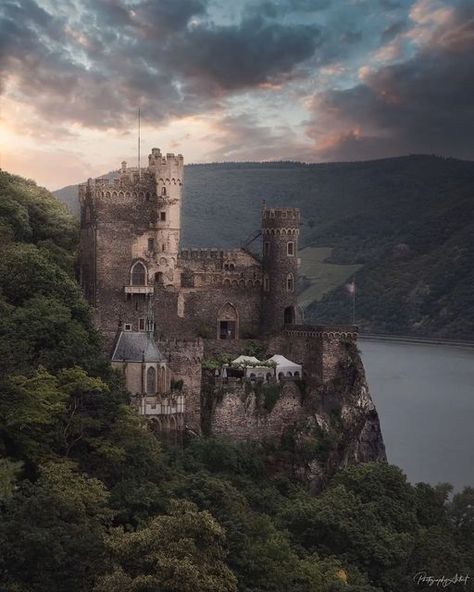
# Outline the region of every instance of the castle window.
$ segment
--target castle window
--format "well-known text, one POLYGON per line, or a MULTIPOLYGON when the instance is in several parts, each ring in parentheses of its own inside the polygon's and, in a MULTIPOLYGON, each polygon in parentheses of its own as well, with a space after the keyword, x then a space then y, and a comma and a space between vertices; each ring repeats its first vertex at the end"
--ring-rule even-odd
POLYGON ((148 251, 152 252, 154 249, 154 239, 152 238, 148 238, 148 251))
POLYGON ((287 243, 287 255, 290 256, 294 256, 294 243, 295 242, 291 241, 287 243))
POLYGON ((295 311, 294 307, 290 306, 285 308, 284 313, 284 324, 294 324, 295 322, 295 311))
POLYGON ((164 252, 165 250, 165 244, 162 244, 161 247, 161 251, 164 252))
POLYGON ((166 189, 166 187, 162 187, 161 191, 161 195, 164 196, 168 195, 167 194, 166 189))
POLYGON ((267 240, 265 243, 264 241, 264 255, 267 256, 269 255, 270 249, 270 244, 267 240))
POLYGON ((140 331, 144 331, 145 329, 145 319, 143 318, 139 318, 139 329, 140 331))
POLYGON ((293 292, 294 290, 294 282, 293 273, 292 275, 291 273, 287 275, 287 291, 289 292, 293 292))
POLYGON ((166 373, 166 369, 163 365, 160 370, 160 378, 161 390, 162 392, 166 392, 168 390, 167 386, 166 373))
POLYGON ((161 213, 160 211, 160 221, 166 221, 166 212, 162 211, 161 213))
POLYGON ((150 366, 147 370, 146 375, 146 393, 149 395, 155 395, 156 393, 156 372, 154 367, 150 366))
POLYGON ((268 292, 270 289, 270 279, 268 274, 265 274, 264 279, 264 291, 268 292))
POLYGON ((229 263, 229 271, 234 271, 235 269, 235 265, 231 263, 230 265, 229 263))
POLYGON ((134 286, 142 286, 146 285, 146 269, 143 263, 139 261, 133 265, 131 272, 131 284, 134 286))
POLYGON ((132 331, 132 324, 128 323, 125 323, 124 326, 124 331, 132 331))
POLYGON ((238 339, 239 330, 238 327, 238 313, 234 306, 230 303, 226 303, 219 312, 217 326, 217 338, 223 340, 231 340, 238 339))

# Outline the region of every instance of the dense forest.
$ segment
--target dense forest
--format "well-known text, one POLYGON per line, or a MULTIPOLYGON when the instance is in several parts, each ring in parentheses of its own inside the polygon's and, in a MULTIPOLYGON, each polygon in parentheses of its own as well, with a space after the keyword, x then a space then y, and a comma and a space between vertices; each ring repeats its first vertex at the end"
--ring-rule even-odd
MULTIPOLYGON (((261 163, 227 163, 186 166, 183 205, 183 245, 188 246, 238 246, 257 229, 263 199, 268 205, 300 207, 302 214, 301 254, 307 277, 302 279, 301 290, 316 285, 304 294, 307 319, 316 322, 347 322, 352 315, 344 285, 349 279, 347 274, 356 271, 357 298, 356 319, 362 330, 368 332, 474 339, 474 163, 431 156, 408 156, 399 158, 353 163, 308 164, 285 162, 261 163), (326 248, 324 261, 314 257, 308 247, 326 248), (328 282, 328 268, 333 272, 328 282)), ((57 197, 66 202, 77 213, 77 187, 73 186, 56 192, 57 197)))
POLYGON ((268 445, 237 444, 224 439, 186 438, 179 442, 160 442, 131 408, 120 377, 113 372, 101 353, 100 340, 73 276, 77 236, 76 223, 48 192, 25 180, 0 171, 0 589, 4 592, 361 592, 431 590, 430 584, 414 577, 419 571, 435 577, 474 573, 474 489, 468 488, 451 497, 449 485, 409 484, 399 468, 382 463, 349 467, 335 476, 323 493, 314 498, 279 462, 288 451, 268 445))

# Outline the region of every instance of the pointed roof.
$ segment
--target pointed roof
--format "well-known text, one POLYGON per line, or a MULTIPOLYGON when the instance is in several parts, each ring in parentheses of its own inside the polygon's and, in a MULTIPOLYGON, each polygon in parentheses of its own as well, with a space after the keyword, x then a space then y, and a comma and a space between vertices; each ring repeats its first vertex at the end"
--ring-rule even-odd
POLYGON ((121 331, 118 338, 112 357, 112 362, 166 362, 167 360, 163 353, 161 353, 157 346, 151 333, 146 332, 126 331, 121 331))
POLYGON ((281 367, 290 368, 294 367, 295 369, 297 368, 301 369, 301 365, 293 362, 288 359, 282 355, 276 354, 267 360, 267 362, 268 362, 272 361, 276 363, 278 368, 281 367))

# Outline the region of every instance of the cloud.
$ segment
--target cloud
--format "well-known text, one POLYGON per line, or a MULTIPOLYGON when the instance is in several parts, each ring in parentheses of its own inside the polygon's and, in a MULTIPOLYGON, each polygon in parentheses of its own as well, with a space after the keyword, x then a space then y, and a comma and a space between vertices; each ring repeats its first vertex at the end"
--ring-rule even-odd
POLYGON ((132 5, 120 0, 85 1, 79 14, 73 10, 74 4, 65 2, 54 15, 32 0, 6 0, 1 10, 0 25, 0 69, 4 83, 1 90, 18 101, 30 104, 48 121, 76 123, 87 127, 108 129, 126 127, 141 104, 146 117, 157 122, 173 117, 182 117, 207 109, 219 108, 220 100, 232 93, 254 88, 261 84, 282 81, 295 75, 295 69, 315 52, 320 37, 318 28, 313 25, 289 24, 270 22, 261 17, 246 18, 233 25, 216 25, 209 16, 204 0, 147 0, 132 5))
POLYGON ((354 160, 416 152, 435 153, 473 159, 472 137, 474 133, 474 26, 474 6, 469 2, 459 2, 448 11, 429 13, 429 0, 422 0, 414 10, 418 18, 411 32, 417 34, 417 27, 424 26, 429 18, 430 34, 423 33, 423 43, 415 55, 406 61, 369 70, 364 76, 363 83, 345 90, 331 90, 316 96, 313 106, 315 116, 308 128, 308 133, 315 142, 315 150, 318 156, 326 160, 343 159, 354 160), (433 27, 433 13, 437 18, 433 27))

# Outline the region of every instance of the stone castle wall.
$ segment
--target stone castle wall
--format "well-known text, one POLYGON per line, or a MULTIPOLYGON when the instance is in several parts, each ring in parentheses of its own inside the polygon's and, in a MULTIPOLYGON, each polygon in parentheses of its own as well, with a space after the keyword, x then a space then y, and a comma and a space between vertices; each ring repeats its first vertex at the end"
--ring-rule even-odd
MULTIPOLYGON (((249 385, 242 384, 228 385, 216 388, 217 401, 211 413, 210 431, 214 435, 227 435, 238 440, 279 440, 288 429, 302 420, 304 413, 301 390, 294 382, 285 382, 281 387, 281 392, 275 404, 269 411, 263 407, 263 401, 259 402, 259 398, 264 398, 264 393, 258 397, 249 385)), ((272 388, 278 388, 277 384, 272 388)))

